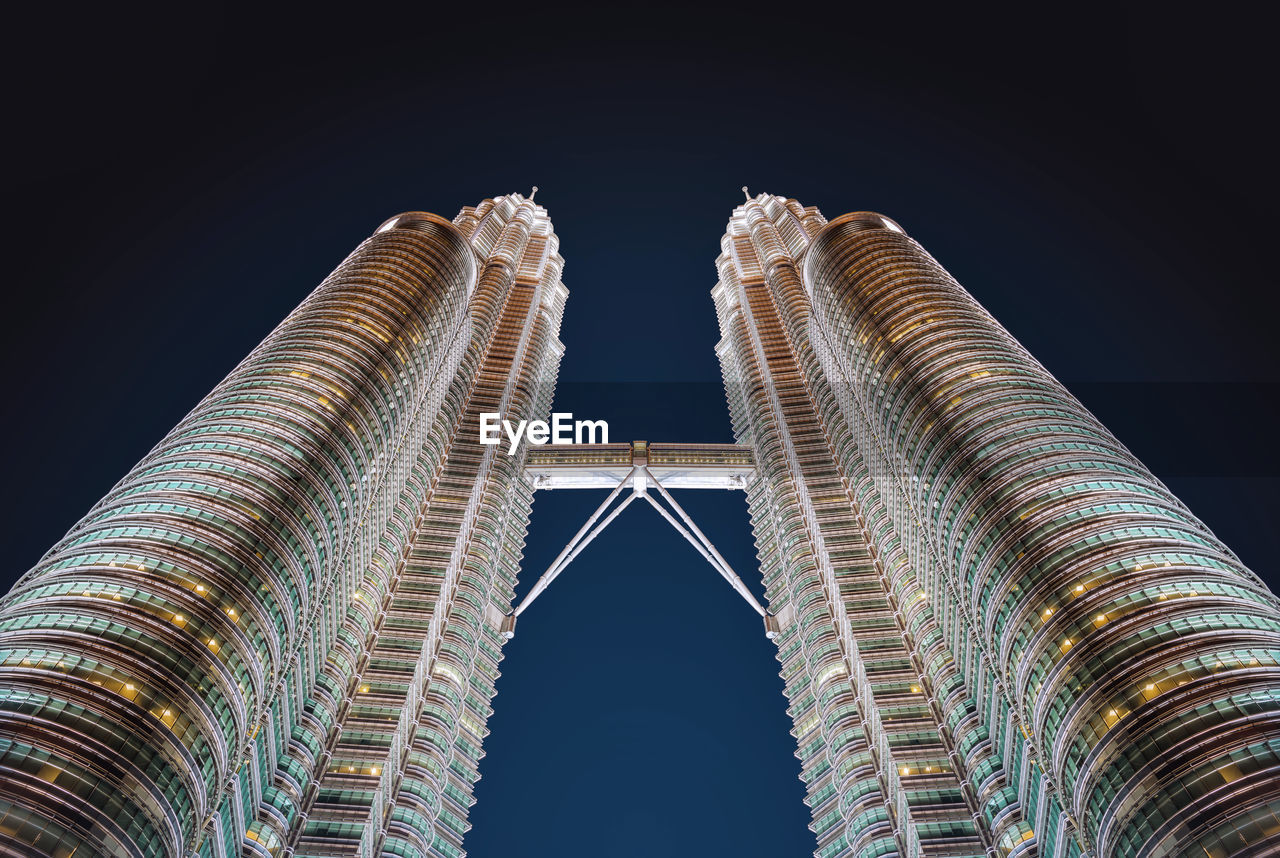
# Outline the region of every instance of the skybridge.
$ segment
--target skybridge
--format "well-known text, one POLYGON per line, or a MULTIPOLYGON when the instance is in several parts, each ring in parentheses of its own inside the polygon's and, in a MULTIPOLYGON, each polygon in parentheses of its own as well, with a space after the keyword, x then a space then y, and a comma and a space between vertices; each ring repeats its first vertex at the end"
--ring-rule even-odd
POLYGON ((650 443, 639 441, 628 443, 589 445, 549 445, 529 448, 524 472, 535 489, 610 489, 610 493, 577 532, 502 625, 504 635, 513 638, 516 619, 584 549, 635 500, 643 500, 653 507, 726 581, 763 620, 767 637, 774 638, 778 631, 777 621, 757 600, 739 576, 671 494, 668 489, 700 489, 745 490, 755 475, 754 455, 749 448, 733 444, 650 443))
POLYGON ((525 471, 536 489, 571 489, 614 488, 637 467, 644 468, 649 477, 670 489, 744 489, 755 473, 753 453, 749 448, 733 444, 690 444, 637 442, 590 445, 550 445, 529 448, 525 471))

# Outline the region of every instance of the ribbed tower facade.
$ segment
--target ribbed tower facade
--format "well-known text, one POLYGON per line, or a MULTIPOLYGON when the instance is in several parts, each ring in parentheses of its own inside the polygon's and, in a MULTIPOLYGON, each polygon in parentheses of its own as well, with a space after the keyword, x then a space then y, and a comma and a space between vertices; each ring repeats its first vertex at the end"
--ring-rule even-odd
POLYGON ((531 199, 513 194, 466 208, 452 221, 422 212, 394 217, 362 244, 29 572, 0 604, 0 854, 15 856, 275 856, 460 856, 482 745, 532 498, 523 470, 523 450, 511 457, 477 441, 480 412, 546 419, 562 349, 557 335, 567 292, 560 279, 563 264, 547 213, 531 199))
POLYGON ((1280 605, 1264 585, 900 227, 881 215, 857 212, 828 223, 816 208, 762 194, 735 209, 722 244, 715 298, 723 338, 718 347, 737 439, 753 450, 758 475, 748 488, 751 516, 820 856, 1096 856, 1210 858, 1280 855, 1280 605))
POLYGON ((466 208, 452 221, 424 212, 395 216, 368 238, 0 601, 0 855, 27 858, 460 858, 503 646, 519 614, 628 503, 645 497, 754 608, 777 647, 819 858, 1263 858, 1280 854, 1280 601, 899 226, 881 215, 855 212, 832 221, 793 200, 761 194, 733 211, 718 262, 719 354, 738 445, 585 443, 529 452, 480 443, 480 415, 547 420, 562 349, 557 337, 567 295, 557 241, 545 209, 517 193, 466 208), (606 499, 520 604, 512 607, 533 494, 536 488, 612 488, 606 499), (766 590, 762 606, 666 488, 745 488, 766 590))

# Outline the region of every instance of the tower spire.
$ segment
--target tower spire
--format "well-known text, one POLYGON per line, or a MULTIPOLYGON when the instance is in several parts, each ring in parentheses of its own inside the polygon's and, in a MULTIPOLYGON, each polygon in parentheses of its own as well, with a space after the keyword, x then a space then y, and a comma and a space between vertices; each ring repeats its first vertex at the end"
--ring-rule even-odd
POLYGON ((534 185, 529 196, 529 201, 533 201, 536 194, 539 189, 538 186, 534 185))
POLYGON ((747 185, 743 185, 741 189, 744 194, 745 199, 749 202, 751 199, 747 185))

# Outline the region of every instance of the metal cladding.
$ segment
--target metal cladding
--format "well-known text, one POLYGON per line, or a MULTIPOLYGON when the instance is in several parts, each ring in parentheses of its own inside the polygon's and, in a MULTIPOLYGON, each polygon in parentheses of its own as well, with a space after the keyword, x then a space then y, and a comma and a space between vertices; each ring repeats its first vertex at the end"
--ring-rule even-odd
POLYGON ((1274 595, 896 223, 872 212, 846 215, 826 225, 818 210, 762 194, 736 209, 724 240, 715 297, 723 336, 719 349, 737 437, 753 448, 762 479, 748 491, 770 609, 780 620, 779 653, 821 858, 846 855, 1261 856, 1280 852, 1280 608, 1274 595))
POLYGON ((566 299, 558 242, 544 208, 517 193, 465 208, 453 221, 414 211, 387 220, 0 600, 0 855, 4 858, 460 858, 503 646, 524 609, 628 503, 643 497, 759 614, 778 651, 819 858, 1260 858, 1280 853, 1280 601, 891 219, 867 212, 827 221, 815 208, 768 194, 750 198, 733 212, 718 261, 719 354, 738 445, 630 442, 505 449, 480 442, 481 414, 546 421, 563 348, 557 337, 566 299), (512 606, 533 495, 537 488, 613 489, 518 607, 512 606), (767 610, 666 489, 746 489, 768 604, 767 610))
POLYGON ((459 855, 503 639, 496 629, 511 600, 533 491, 520 479, 524 456, 488 456, 477 442, 476 413, 492 405, 517 416, 546 416, 562 349, 556 337, 567 291, 559 279, 563 263, 545 210, 518 194, 464 209, 454 221, 419 212, 394 217, 369 238, 22 579, 0 605, 0 854, 61 856, 398 855, 459 855))

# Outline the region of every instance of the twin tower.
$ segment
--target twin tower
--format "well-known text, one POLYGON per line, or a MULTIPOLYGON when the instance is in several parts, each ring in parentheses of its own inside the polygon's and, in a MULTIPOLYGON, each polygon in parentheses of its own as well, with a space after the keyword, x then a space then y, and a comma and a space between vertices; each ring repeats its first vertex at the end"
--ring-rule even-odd
MULTIPOLYGON (((722 242, 713 296, 722 334, 718 349, 738 445, 716 459, 747 493, 766 597, 765 626, 776 645, 819 858, 950 856, 957 858, 1218 858, 1280 855, 1280 605, 1274 595, 894 221, 855 212, 832 220, 792 199, 761 194, 735 209, 722 242)), ((408 213, 385 222, 84 517, 0 602, 0 855, 57 858, 386 858, 460 858, 503 646, 514 628, 513 603, 534 490, 556 462, 548 447, 534 448, 546 471, 534 477, 527 443, 514 452, 478 443, 480 413, 547 420, 562 348, 557 336, 567 298, 557 240, 544 207, 516 193, 465 208, 453 219, 408 213)), ((705 460, 656 445, 627 449, 620 471, 636 491, 705 460)))

